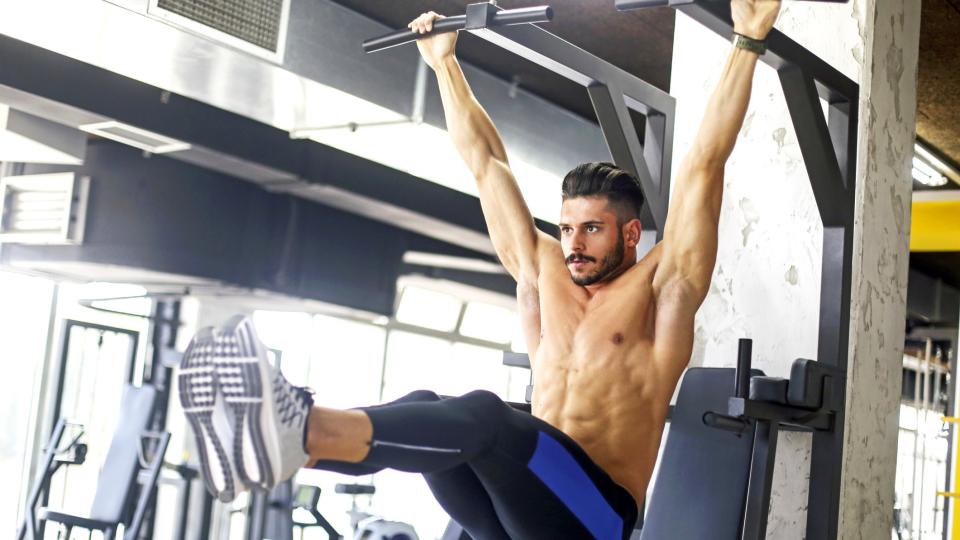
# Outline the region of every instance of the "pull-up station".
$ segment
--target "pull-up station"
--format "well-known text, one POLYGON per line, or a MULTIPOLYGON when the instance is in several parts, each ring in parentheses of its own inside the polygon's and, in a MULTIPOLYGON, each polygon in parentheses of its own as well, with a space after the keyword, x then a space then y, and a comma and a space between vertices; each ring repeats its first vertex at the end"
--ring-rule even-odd
MULTIPOLYGON (((764 539, 778 429, 813 432, 806 538, 814 540, 836 539, 843 449, 845 388, 848 352, 859 91, 857 83, 775 28, 766 37, 766 51, 759 59, 777 71, 823 225, 823 249, 817 360, 797 360, 788 379, 773 379, 751 369, 749 342, 742 342, 737 370, 690 369, 684 378, 659 472, 676 471, 684 478, 696 473, 695 484, 746 494, 743 500, 712 501, 697 521, 687 519, 694 494, 675 481, 673 490, 658 482, 650 504, 651 519, 641 536, 645 540, 677 537, 678 520, 703 531, 730 530, 730 537, 755 540, 764 539), (707 470, 695 464, 712 462, 724 464, 707 470), (733 431, 738 442, 716 434, 733 431), (730 454, 718 461, 717 454, 730 454), (827 104, 826 116, 821 101, 827 104)), ((668 208, 675 101, 669 94, 531 23, 546 22, 554 16, 549 7, 505 10, 488 3, 469 5, 465 16, 438 20, 432 33, 464 30, 586 87, 614 162, 638 177, 646 200, 641 219, 645 231, 656 231, 656 238, 646 237, 646 250, 661 238, 668 208), (631 109, 645 116, 645 134, 642 145, 629 113, 631 109)), ((614 0, 618 11, 671 6, 726 39, 734 33, 728 0, 614 0)), ((364 50, 370 53, 427 36, 404 30, 364 42, 364 50)), ((507 359, 511 365, 530 365, 514 355, 507 359)), ((848 0, 802 0, 820 3, 843 3, 848 0)))

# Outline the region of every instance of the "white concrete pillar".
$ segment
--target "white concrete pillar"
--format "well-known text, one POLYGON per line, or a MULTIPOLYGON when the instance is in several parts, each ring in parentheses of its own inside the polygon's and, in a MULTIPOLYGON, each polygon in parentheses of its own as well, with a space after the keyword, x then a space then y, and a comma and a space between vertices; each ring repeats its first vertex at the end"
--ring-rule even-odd
MULTIPOLYGON (((900 373, 907 268, 910 190, 909 167, 914 128, 916 64, 919 24, 918 0, 854 0, 847 5, 786 2, 777 28, 861 84, 861 131, 858 141, 857 201, 848 393, 848 427, 840 537, 884 539, 892 512, 900 373), (862 537, 853 533, 862 526, 862 537), (861 462, 853 456, 869 457, 861 462)), ((754 364, 768 375, 786 377, 795 357, 817 358, 822 225, 778 78, 773 69, 759 64, 755 78, 753 98, 736 149, 727 166, 720 232, 720 249, 711 290, 697 317, 695 349, 691 365, 734 366, 738 337, 754 339, 754 364)), ((677 14, 671 92, 677 99, 674 172, 690 144, 729 50, 728 42, 682 14, 677 14)), ((767 538, 785 539, 804 538, 811 436, 785 432, 780 438, 767 538)))
POLYGON ((916 89, 921 6, 919 0, 866 0, 859 30, 865 41, 860 82, 860 131, 858 139, 857 183, 851 320, 850 363, 847 386, 846 423, 838 538, 863 540, 890 537, 893 507, 905 309, 908 271, 911 194, 910 166, 915 135, 916 89))

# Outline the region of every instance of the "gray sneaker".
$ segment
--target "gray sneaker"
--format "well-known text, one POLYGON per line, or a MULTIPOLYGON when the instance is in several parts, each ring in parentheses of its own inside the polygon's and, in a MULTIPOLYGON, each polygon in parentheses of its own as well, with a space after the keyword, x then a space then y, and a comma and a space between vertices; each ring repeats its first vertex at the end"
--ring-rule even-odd
POLYGON ((229 414, 222 394, 217 389, 215 377, 214 358, 216 354, 216 344, 215 331, 211 328, 204 328, 199 331, 191 341, 178 368, 179 397, 182 408, 195 436, 205 485, 212 495, 224 502, 231 502, 243 486, 238 483, 237 469, 230 450, 233 440, 233 421, 229 414))
POLYGON ((269 363, 266 350, 257 337, 252 321, 245 317, 239 316, 233 318, 215 334, 221 347, 213 359, 218 387, 233 416, 234 441, 233 456, 240 477, 249 487, 261 487, 268 490, 291 477, 308 462, 309 457, 304 448, 304 440, 306 424, 313 401, 310 392, 302 388, 291 385, 275 367, 269 363))

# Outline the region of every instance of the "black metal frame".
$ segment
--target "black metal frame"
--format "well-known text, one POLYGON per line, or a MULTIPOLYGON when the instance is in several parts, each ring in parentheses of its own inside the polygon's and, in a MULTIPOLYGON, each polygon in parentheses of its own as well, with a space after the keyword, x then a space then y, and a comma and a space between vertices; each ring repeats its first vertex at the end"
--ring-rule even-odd
MULTIPOLYGON (((583 86, 587 91, 592 102, 602 131, 615 163, 638 177, 646 200, 640 219, 646 234, 656 231, 657 240, 661 239, 669 200, 669 186, 671 171, 675 99, 665 92, 634 75, 609 63, 533 24, 496 25, 487 23, 505 11, 489 3, 470 4, 467 10, 471 22, 463 27, 472 34, 583 86), (644 140, 642 144, 630 114, 630 109, 645 116, 644 140)), ((368 41, 413 40, 417 35, 402 31, 368 41)), ((381 49, 365 46, 369 53, 381 49)), ((655 242, 648 242, 644 247, 651 248, 655 242)))
MULTIPOLYGON (((767 38, 768 50, 760 60, 777 70, 823 224, 823 246, 819 326, 818 360, 839 369, 845 376, 834 380, 833 395, 840 405, 831 431, 816 431, 813 436, 806 536, 810 540, 833 539, 837 534, 844 427, 845 379, 848 367, 848 352, 856 161, 857 149, 859 85, 779 31, 773 30, 767 38), (822 113, 820 98, 830 105, 826 119, 822 113)), ((733 30, 729 3, 698 0, 670 0, 669 4, 723 37, 729 37, 733 30)), ((617 9, 624 10, 645 7, 642 0, 616 0, 617 9)))

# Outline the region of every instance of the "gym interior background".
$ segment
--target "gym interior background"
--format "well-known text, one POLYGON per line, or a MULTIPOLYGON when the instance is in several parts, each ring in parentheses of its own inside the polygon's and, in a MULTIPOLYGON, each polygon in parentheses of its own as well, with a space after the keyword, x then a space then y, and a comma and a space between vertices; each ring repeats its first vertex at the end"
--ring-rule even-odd
MULTIPOLYGON (((513 303, 514 284, 493 259, 471 179, 447 140, 435 84, 411 45, 364 56, 360 41, 400 27, 423 10, 462 14, 467 2, 363 0, 0 0, 0 158, 3 195, 0 266, 0 409, 5 434, 0 445, 0 535, 17 534, 58 418, 70 420, 61 448, 80 434, 87 453, 60 452, 65 465, 53 475, 43 505, 83 514, 104 487, 101 472, 114 436, 124 384, 159 388, 152 428, 170 434, 155 497, 149 500, 141 538, 264 538, 262 520, 277 508, 246 495, 226 506, 208 499, 197 476, 193 444, 170 388, 170 371, 196 328, 249 312, 289 379, 313 388, 323 405, 349 407, 389 400, 420 387, 453 396, 479 387, 522 403, 530 371, 503 363, 503 352, 524 352, 513 303)), ((956 366, 960 296, 960 49, 953 37, 960 25, 956 0, 890 1, 860 0, 831 6, 788 1, 778 28, 860 85, 861 108, 871 111, 859 134, 857 225, 861 230, 852 280, 850 384, 839 535, 844 538, 960 539, 957 499, 956 366)), ((699 315, 693 365, 733 366, 738 337, 755 339, 755 364, 769 375, 785 376, 794 357, 816 358, 823 232, 797 139, 774 70, 760 65, 750 114, 728 172, 719 258, 712 291, 699 315)), ((458 49, 471 84, 503 134, 523 192, 542 229, 553 230, 559 211, 559 177, 577 162, 611 158, 593 108, 583 87, 470 35, 458 49)), ((670 7, 618 13, 610 1, 556 0, 554 21, 543 27, 675 97, 674 157, 687 149, 724 52, 724 40, 670 7)), ((420 538, 441 538, 448 521, 419 477, 390 472, 359 479, 303 470, 295 482, 319 488, 319 499, 300 502, 321 512, 339 534, 351 536, 350 508, 414 525, 420 538), (336 493, 337 483, 375 484, 372 496, 336 493)), ((767 538, 802 538, 806 521, 807 481, 812 464, 810 434, 785 432, 778 449, 767 538)), ((328 538, 321 527, 300 530, 304 538, 328 538)), ((308 521, 310 508, 289 509, 281 511, 308 521)), ((541 4, 520 0, 500 3, 508 8, 541 4)))

